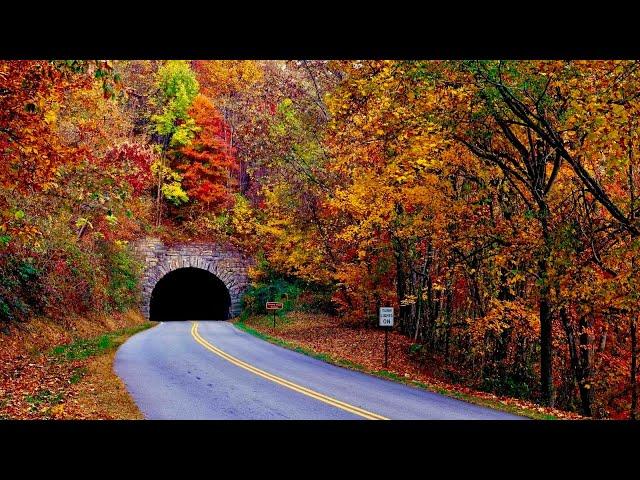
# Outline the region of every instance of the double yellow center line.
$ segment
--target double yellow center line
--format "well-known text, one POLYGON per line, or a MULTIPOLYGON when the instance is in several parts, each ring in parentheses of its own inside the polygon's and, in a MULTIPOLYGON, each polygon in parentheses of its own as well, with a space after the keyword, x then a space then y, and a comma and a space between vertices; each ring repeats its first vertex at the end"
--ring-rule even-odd
POLYGON ((302 386, 262 370, 224 352, 203 338, 198 332, 198 322, 194 322, 191 329, 191 334, 196 341, 210 351, 237 366, 273 382, 290 389, 338 408, 370 420, 387 420, 387 418, 341 401, 302 386))

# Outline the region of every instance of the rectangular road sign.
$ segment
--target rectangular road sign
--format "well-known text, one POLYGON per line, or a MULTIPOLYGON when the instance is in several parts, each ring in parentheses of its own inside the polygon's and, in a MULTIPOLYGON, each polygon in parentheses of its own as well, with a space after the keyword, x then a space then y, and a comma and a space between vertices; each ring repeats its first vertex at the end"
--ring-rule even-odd
POLYGON ((283 308, 283 303, 279 302, 267 302, 266 305, 266 309, 269 310, 278 310, 283 308))
POLYGON ((393 327, 394 322, 394 311, 393 307, 380 307, 379 314, 379 326, 393 327))

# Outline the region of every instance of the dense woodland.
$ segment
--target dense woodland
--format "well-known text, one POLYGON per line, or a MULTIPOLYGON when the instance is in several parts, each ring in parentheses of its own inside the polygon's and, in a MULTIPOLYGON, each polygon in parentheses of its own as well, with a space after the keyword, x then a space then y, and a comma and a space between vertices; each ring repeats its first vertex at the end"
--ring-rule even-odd
POLYGON ((63 322, 68 313, 123 310, 137 304, 139 268, 127 249, 127 242, 143 235, 156 235, 167 241, 215 239, 241 248, 255 258, 253 295, 266 285, 295 286, 313 296, 318 308, 373 329, 379 306, 393 305, 400 314, 398 329, 413 340, 413 352, 447 379, 495 393, 529 399, 598 418, 635 418, 637 407, 637 343, 639 238, 640 62, 629 61, 0 61, 0 326, 41 315, 63 322))

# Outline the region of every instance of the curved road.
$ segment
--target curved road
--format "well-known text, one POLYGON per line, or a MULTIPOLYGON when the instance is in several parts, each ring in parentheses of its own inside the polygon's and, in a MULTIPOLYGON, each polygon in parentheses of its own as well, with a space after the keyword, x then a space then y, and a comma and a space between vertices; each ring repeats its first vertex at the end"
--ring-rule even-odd
POLYGON ((335 366, 266 342, 244 332, 225 321, 165 322, 132 337, 116 353, 114 368, 123 381, 146 419, 517 419, 521 417, 474 405, 416 388, 335 366))

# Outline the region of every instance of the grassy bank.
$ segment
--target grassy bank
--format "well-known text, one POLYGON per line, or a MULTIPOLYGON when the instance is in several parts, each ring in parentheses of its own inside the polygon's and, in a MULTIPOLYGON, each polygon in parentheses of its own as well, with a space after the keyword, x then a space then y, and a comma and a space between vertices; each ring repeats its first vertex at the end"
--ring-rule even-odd
POLYGON ((152 326, 152 322, 146 322, 141 324, 119 330, 88 339, 80 338, 68 344, 56 346, 46 353, 52 360, 60 362, 86 359, 92 357, 105 354, 110 351, 114 351, 131 336, 152 326))
POLYGON ((332 364, 427 390, 478 405, 538 420, 548 420, 572 418, 579 418, 577 415, 540 406, 514 398, 499 397, 483 392, 478 392, 462 386, 447 384, 439 379, 404 368, 410 360, 407 353, 399 346, 402 339, 394 338, 391 344, 393 361, 388 368, 375 367, 376 360, 371 362, 371 346, 379 343, 379 332, 374 329, 360 329, 341 326, 331 319, 320 315, 292 313, 278 318, 275 329, 272 324, 272 317, 265 315, 250 316, 242 315, 235 323, 238 328, 261 339, 332 364), (356 346, 359 348, 345 348, 345 343, 350 347, 356 346), (399 364, 399 368, 394 368, 393 363, 399 364), (346 342, 340 337, 347 338, 346 342), (352 333, 357 331, 357 336, 352 333))
POLYGON ((80 339, 71 344, 55 347, 50 353, 51 358, 59 362, 73 362, 77 360, 86 360, 86 364, 75 369, 70 381, 72 385, 72 401, 79 418, 120 419, 135 420, 144 418, 127 392, 124 383, 113 371, 113 363, 116 351, 129 337, 153 326, 151 321, 135 326, 88 339, 80 339))
POLYGON ((137 312, 132 311, 109 319, 74 319, 64 326, 49 323, 45 320, 39 320, 20 327, 2 338, 4 345, 13 347, 13 351, 4 350, 3 366, 0 372, 0 418, 9 419, 139 419, 143 417, 126 391, 123 383, 111 369, 116 349, 131 336, 154 325, 146 320, 137 312))

